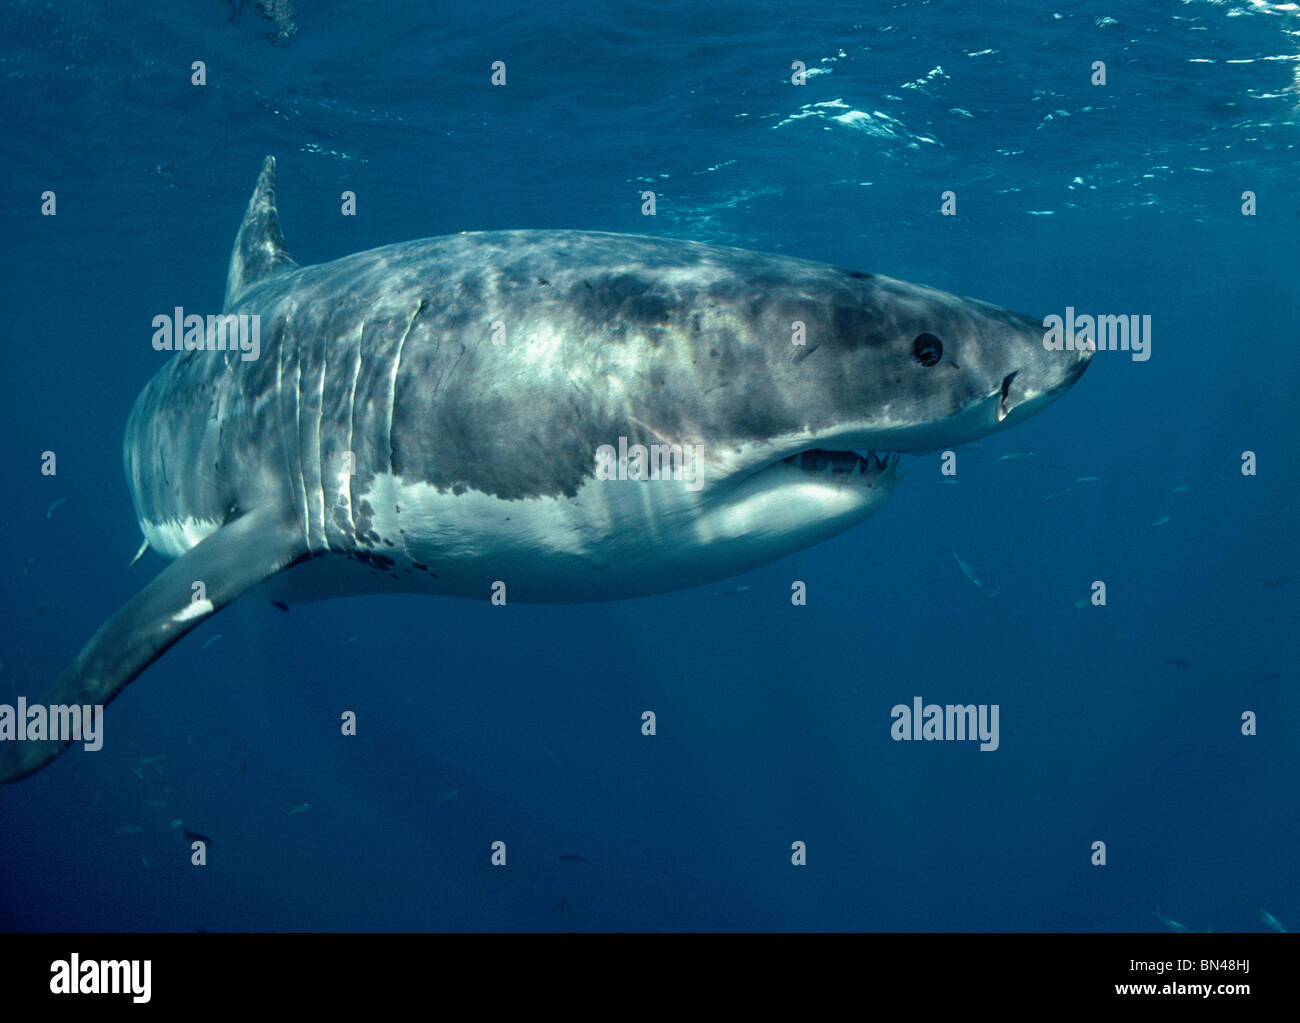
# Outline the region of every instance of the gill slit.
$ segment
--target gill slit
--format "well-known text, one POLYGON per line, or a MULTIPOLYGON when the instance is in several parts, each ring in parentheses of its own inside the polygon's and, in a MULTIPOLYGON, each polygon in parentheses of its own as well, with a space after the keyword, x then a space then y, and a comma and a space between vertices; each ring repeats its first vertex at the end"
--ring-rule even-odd
POLYGON ((389 477, 391 481, 394 519, 398 526, 402 546, 409 560, 410 553, 406 546, 405 532, 401 525, 400 510, 398 502, 399 491, 395 467, 393 463, 394 451, 392 443, 392 433, 395 408, 397 382, 403 349, 415 321, 425 307, 425 300, 422 296, 416 309, 413 313, 399 342, 394 360, 391 386, 388 431, 389 477))
POLYGON ((358 470, 355 451, 353 447, 355 399, 362 358, 362 344, 366 319, 363 318, 358 332, 355 364, 349 402, 348 433, 347 446, 344 454, 349 463, 346 467, 348 471, 341 482, 340 491, 345 493, 349 526, 353 543, 356 538, 356 526, 353 510, 352 478, 358 470))
POLYGON ((311 526, 308 495, 305 478, 305 455, 301 431, 302 373, 302 353, 295 348, 294 354, 295 374, 295 386, 294 393, 295 407, 294 412, 295 428, 294 435, 298 456, 298 476, 303 518, 303 527, 308 549, 311 550, 311 526))
POLYGON ((324 393, 328 364, 329 344, 322 345, 322 364, 318 391, 316 435, 316 457, 317 475, 315 488, 319 498, 321 540, 324 550, 330 550, 329 533, 326 517, 326 501, 324 491, 326 476, 321 440, 324 414, 324 393))
MULTIPOLYGON (((289 344, 289 313, 286 314, 276 348, 277 362, 276 389, 276 411, 282 422, 282 434, 284 438, 282 448, 285 461, 285 481, 291 491, 294 472, 291 448, 288 436, 287 421, 288 417, 283 390, 284 361, 286 350, 289 344)), ((309 545, 309 530, 307 524, 303 521, 304 542, 309 545)), ((295 496, 291 493, 287 497, 291 503, 295 496)), ((297 443, 296 434, 293 443, 297 443)))
POLYGON ((425 302, 422 298, 409 320, 402 336, 399 341, 394 359, 390 391, 390 405, 388 421, 388 433, 389 475, 395 477, 395 471, 393 463, 392 430, 395 408, 396 388, 403 348, 417 317, 424 308, 425 302))

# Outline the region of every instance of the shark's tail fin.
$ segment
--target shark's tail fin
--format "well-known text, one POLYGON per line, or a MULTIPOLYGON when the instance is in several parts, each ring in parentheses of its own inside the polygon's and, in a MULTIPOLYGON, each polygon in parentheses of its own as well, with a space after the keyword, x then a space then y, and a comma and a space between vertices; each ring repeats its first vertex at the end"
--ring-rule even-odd
POLYGON ((276 204, 276 165, 274 157, 267 155, 235 241, 229 266, 224 306, 228 311, 243 292, 256 283, 277 273, 295 269, 298 265, 289 254, 280 229, 276 204))
MULTIPOLYGON (((109 702, 146 667, 186 633, 253 586, 306 555, 305 538, 291 516, 279 508, 267 506, 230 521, 178 559, 104 623, 42 699, 46 707, 103 705, 109 702)), ((43 767, 74 740, 68 735, 34 739, 17 739, 0 743, 0 784, 17 780, 43 767)), ((51 726, 56 715, 47 714, 51 726)))

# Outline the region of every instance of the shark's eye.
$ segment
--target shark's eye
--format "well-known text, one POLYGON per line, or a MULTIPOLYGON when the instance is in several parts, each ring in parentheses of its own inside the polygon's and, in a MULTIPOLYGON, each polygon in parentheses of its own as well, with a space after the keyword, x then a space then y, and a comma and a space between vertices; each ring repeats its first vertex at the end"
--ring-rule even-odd
POLYGON ((937 364, 943 356, 943 344, 935 335, 928 333, 922 333, 915 338, 912 347, 912 352, 915 358, 925 367, 931 367, 937 364))

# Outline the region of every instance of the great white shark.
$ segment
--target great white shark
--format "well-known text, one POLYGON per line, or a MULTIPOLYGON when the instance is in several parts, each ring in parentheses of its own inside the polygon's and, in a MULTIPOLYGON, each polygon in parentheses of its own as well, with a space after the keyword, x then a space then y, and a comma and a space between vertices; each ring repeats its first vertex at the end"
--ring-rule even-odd
MULTIPOLYGON (((274 159, 267 157, 236 238, 228 272, 223 313, 260 317, 259 351, 189 349, 172 355, 142 391, 125 426, 124 462, 135 510, 148 547, 175 560, 96 632, 41 701, 47 705, 104 705, 182 636, 247 591, 262 588, 278 599, 314 599, 392 590, 534 602, 578 602, 626 598, 690 587, 745 571, 843 533, 883 507, 895 487, 897 456, 950 448, 1015 425, 1046 406, 1080 378, 1093 353, 1047 349, 1041 320, 916 284, 802 259, 664 238, 559 230, 466 233, 390 245, 304 268, 289 256, 277 221, 274 159)), ((0 743, 0 783, 41 768, 70 742, 63 736, 0 743)))

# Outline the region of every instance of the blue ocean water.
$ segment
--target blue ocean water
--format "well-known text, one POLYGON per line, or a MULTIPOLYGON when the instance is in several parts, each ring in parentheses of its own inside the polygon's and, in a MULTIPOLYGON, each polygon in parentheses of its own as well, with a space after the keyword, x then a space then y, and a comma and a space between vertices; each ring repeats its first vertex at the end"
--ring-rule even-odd
POLYGON ((579 929, 1164 930, 1155 910, 1193 930, 1265 930, 1253 902, 1285 922, 1300 920, 1297 660, 1296 433, 1300 12, 1258 0, 1142 4, 738 3, 581 4, 278 3, 273 17, 246 0, 134 5, 8 2, 0 12, 4 355, 0 440, 6 454, 0 700, 39 696, 101 623, 164 564, 154 553, 125 568, 140 539, 121 469, 121 430, 136 395, 164 358, 149 343, 158 311, 219 308, 232 241, 263 155, 278 157, 280 218, 291 252, 305 265, 400 240, 465 230, 570 227, 719 242, 875 271, 1027 311, 1150 314, 1151 359, 1101 352, 1077 388, 1030 421, 958 453, 958 476, 944 478, 938 456, 912 459, 890 504, 856 531, 731 581, 648 599, 589 606, 526 606, 395 595, 277 608, 241 600, 183 639, 106 710, 103 752, 72 752, 0 795, 0 925, 9 930, 579 929), (891 707, 924 702, 998 704, 1001 745, 893 741, 891 707), (211 836, 207 866, 192 867, 185 829, 211 836), (356 192, 358 216, 338 215, 342 190, 356 192), (791 606, 791 581, 807 582, 808 606, 791 606), (1106 582, 1107 606, 1087 603, 1094 579, 1106 582), (358 713, 358 735, 339 735, 343 711, 358 713), (492 842, 507 843, 507 867, 490 865, 492 842), (39 215, 44 191, 57 194, 57 217, 39 215), (495 60, 509 69, 505 88, 488 83, 495 60), (57 453, 57 476, 41 475, 42 452, 57 453), (940 215, 943 191, 956 193, 957 216, 940 215), (657 194, 656 217, 641 214, 644 189, 657 194), (206 62, 207 85, 190 84, 194 60, 206 62), (644 710, 657 714, 657 735, 640 734, 644 710), (792 61, 816 72, 793 86, 792 61))

